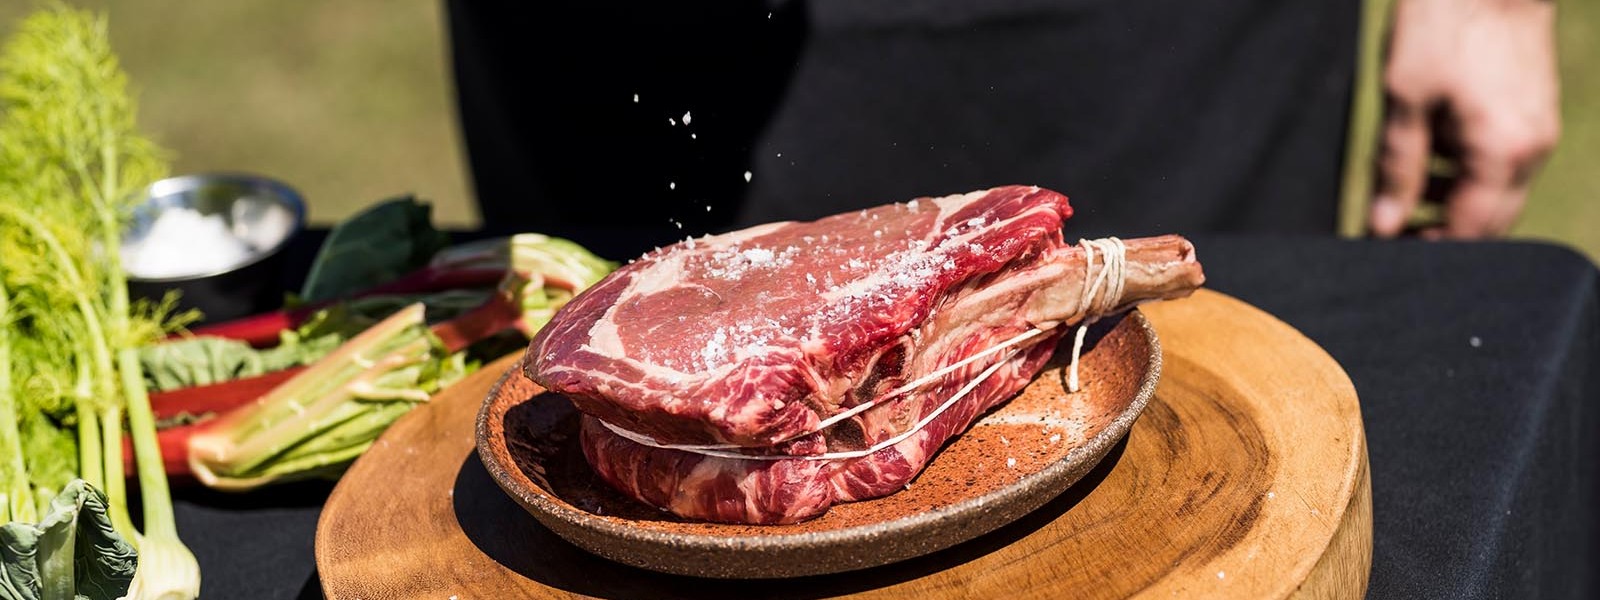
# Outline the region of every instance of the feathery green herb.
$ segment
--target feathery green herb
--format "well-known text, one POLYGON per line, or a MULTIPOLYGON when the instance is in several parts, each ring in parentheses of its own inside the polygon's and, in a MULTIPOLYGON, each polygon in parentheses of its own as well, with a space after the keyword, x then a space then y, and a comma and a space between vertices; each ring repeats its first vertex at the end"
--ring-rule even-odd
POLYGON ((70 472, 105 494, 110 523, 141 555, 131 587, 140 598, 192 598, 198 596, 198 564, 177 537, 172 510, 136 349, 162 337, 185 320, 168 315, 172 303, 131 303, 118 251, 121 237, 143 188, 168 171, 164 153, 135 127, 135 103, 109 42, 105 18, 58 5, 26 17, 0 51, 0 256, 0 284, 6 304, 0 316, 0 411, 10 411, 0 419, 0 489, 5 490, 10 520, 23 521, 40 514, 41 500, 69 486, 61 478, 70 472), (144 534, 135 531, 129 513, 121 453, 125 414, 134 445, 144 511, 144 534), (22 461, 10 454, 20 448, 22 461))

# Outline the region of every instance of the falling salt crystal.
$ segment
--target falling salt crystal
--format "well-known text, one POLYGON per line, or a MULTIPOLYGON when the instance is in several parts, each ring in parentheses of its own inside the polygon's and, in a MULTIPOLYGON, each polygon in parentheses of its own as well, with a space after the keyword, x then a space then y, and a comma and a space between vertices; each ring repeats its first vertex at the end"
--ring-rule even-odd
POLYGON ((675 190, 676 185, 675 182, 669 182, 669 190, 675 190))
POLYGON ((638 103, 639 101, 639 94, 633 94, 632 99, 633 103, 638 103))
POLYGON ((684 125, 690 125, 692 117, 690 112, 686 111, 681 119, 684 125))
POLYGON ((692 133, 688 136, 692 139, 697 139, 697 135, 694 133, 692 133))
POLYGON ((780 157, 780 158, 784 155, 780 152, 778 153, 776 153, 776 157, 780 157))
POLYGON ((669 120, 669 125, 674 126, 678 125, 675 119, 669 117, 668 122, 669 120))
POLYGON ((1469 343, 1472 347, 1476 348, 1481 347, 1482 341, 1480 337, 1476 336, 1469 337, 1469 343))
POLYGON ((1013 457, 1008 457, 1006 463, 1008 468, 1014 469, 1016 466, 1017 460, 1013 457))
POLYGON ((752 179, 753 175, 751 171, 744 171, 744 180, 749 183, 752 179))
POLYGON ((709 204, 705 208, 706 212, 711 212, 712 208, 709 204))

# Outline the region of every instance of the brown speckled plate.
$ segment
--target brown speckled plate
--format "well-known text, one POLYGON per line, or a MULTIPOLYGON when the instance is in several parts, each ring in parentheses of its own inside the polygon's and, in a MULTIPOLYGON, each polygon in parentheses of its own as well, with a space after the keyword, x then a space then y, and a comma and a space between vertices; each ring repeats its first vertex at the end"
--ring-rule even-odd
POLYGON ((881 499, 836 505, 820 518, 792 525, 758 526, 690 522, 642 504, 615 492, 594 475, 577 444, 578 413, 564 397, 542 391, 515 365, 492 387, 476 422, 477 448, 481 460, 499 486, 545 526, 582 549, 622 563, 669 573, 720 578, 774 578, 840 572, 876 566, 930 553, 982 535, 1031 512, 1063 492, 1097 464, 1127 432, 1154 392, 1160 374, 1161 352, 1155 331, 1137 310, 1125 316, 1101 321, 1091 329, 1080 366, 1081 391, 1066 392, 1066 368, 1071 338, 1061 346, 1052 362, 1016 397, 982 417, 969 431, 948 443, 908 489, 881 499))

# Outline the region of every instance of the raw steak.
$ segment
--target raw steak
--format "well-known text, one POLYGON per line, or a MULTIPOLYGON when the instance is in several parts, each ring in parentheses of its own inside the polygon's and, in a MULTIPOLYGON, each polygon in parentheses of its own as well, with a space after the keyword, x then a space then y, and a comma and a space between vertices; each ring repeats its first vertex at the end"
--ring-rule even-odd
MULTIPOLYGON (((1023 333, 1085 318, 1083 248, 1063 243, 1059 226, 1072 211, 1062 195, 1037 188, 1015 186, 935 199, 922 199, 801 223, 777 223, 673 245, 634 261, 568 304, 530 345, 527 370, 534 381, 570 397, 585 414, 583 445, 590 462, 607 482, 647 503, 690 517, 729 522, 778 523, 813 517, 835 502, 878 497, 900 488, 920 471, 934 452, 978 415, 1018 391, 1047 360, 1064 327, 954 370, 895 398, 887 393, 1023 333), (857 451, 860 456, 834 460, 728 458, 655 446, 688 444, 789 456, 857 451), (908 431, 975 379, 968 394, 913 434, 908 431), (879 404, 818 432, 822 420, 875 399, 879 404), (902 435, 910 436, 869 454, 861 450, 902 435), (601 422, 631 433, 631 440, 601 422)), ((1170 237, 1129 241, 1126 287, 1114 302, 1096 301, 1095 305, 1120 311, 1139 301, 1186 295, 1204 279, 1187 241, 1170 237)))

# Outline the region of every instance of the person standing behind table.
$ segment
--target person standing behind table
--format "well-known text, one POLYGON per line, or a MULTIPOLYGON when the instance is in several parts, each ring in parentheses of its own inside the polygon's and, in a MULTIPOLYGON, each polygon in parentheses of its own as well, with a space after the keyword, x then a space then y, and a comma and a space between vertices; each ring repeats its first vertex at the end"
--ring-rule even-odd
POLYGON ((1531 180, 1557 142, 1561 128, 1554 34, 1555 10, 1554 0, 1397 0, 1383 80, 1388 102, 1381 138, 1378 184, 1369 219, 1374 233, 1386 237, 1396 236, 1425 195, 1442 201, 1446 208, 1445 224, 1421 231, 1423 237, 1471 239, 1502 236, 1509 230, 1525 204, 1531 180), (1433 186, 1427 181, 1430 150, 1454 161, 1457 173, 1433 186))
MULTIPOLYGON (((449 11, 462 119, 484 221, 492 228, 543 230, 623 254, 701 233, 774 220, 813 218, 866 205, 1013 183, 1034 183, 1070 194, 1081 216, 1070 225, 1072 235, 1223 231, 1332 232, 1356 51, 1359 3, 1267 0, 1183 3, 1148 0, 1001 0, 989 1, 813 0, 806 2, 628 3, 542 3, 535 7, 451 1, 449 11)), ((1553 145, 1558 129, 1551 4, 1542 0, 1399 0, 1383 78, 1389 100, 1371 226, 1376 235, 1396 235, 1424 192, 1429 150, 1458 159, 1460 175, 1432 191, 1449 203, 1447 226, 1423 232, 1432 238, 1503 235, 1525 200, 1527 180, 1553 145)))

